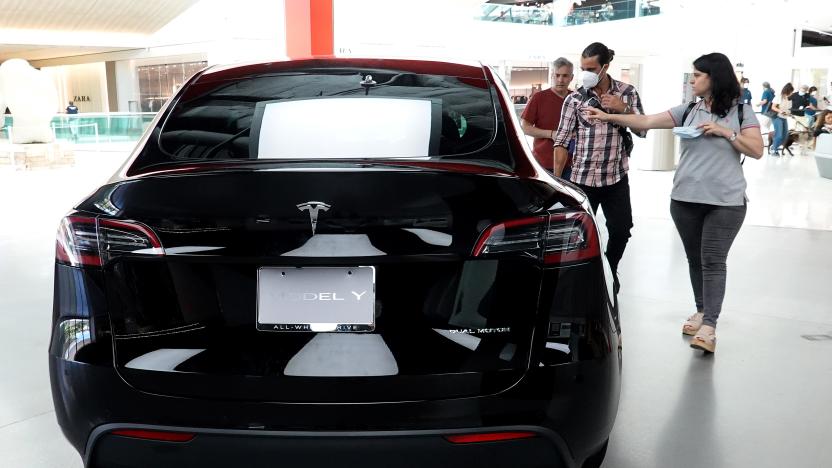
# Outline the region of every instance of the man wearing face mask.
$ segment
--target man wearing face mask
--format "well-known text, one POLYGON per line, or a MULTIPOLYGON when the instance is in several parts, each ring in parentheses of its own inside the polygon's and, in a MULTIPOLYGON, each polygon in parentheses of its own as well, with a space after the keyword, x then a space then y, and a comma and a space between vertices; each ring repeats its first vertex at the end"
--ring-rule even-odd
POLYGON ((791 107, 790 111, 793 116, 800 117, 804 117, 806 108, 810 105, 808 93, 808 85, 801 85, 798 91, 794 92, 789 98, 791 102, 791 107))
POLYGON ((808 85, 801 85, 798 91, 789 96, 791 103, 790 113, 796 123, 795 130, 801 131, 801 136, 799 140, 801 150, 801 154, 806 154, 808 147, 808 142, 803 132, 807 132, 811 128, 809 124, 806 112, 810 110, 811 104, 809 98, 808 85))
POLYGON ((751 105, 752 100, 752 95, 749 89, 749 80, 744 77, 741 80, 742 90, 742 94, 741 99, 742 103, 751 105))
MULTIPOLYGON (((608 113, 627 114, 643 114, 642 104, 634 86, 612 79, 607 71, 615 53, 603 44, 597 42, 589 45, 582 53, 579 80, 580 87, 566 98, 560 122, 554 138, 555 154, 555 175, 561 176, 567 159, 567 151, 570 135, 575 134, 576 143, 570 180, 581 188, 586 194, 594 211, 600 206, 604 211, 609 238, 606 254, 614 276, 614 287, 616 294, 619 287, 617 268, 623 254, 633 225, 628 178, 628 159, 632 150, 632 136, 626 128, 606 122, 590 122, 583 116, 582 109, 588 106, 599 108, 608 113)), ((643 129, 635 133, 642 138, 647 134, 643 129)))

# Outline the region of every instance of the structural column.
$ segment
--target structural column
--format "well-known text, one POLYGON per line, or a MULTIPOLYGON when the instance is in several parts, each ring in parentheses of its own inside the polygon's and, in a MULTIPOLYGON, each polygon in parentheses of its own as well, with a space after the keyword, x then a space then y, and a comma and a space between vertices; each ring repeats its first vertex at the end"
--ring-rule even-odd
POLYGON ((285 0, 286 44, 287 56, 292 59, 314 56, 334 56, 334 31, 333 0, 285 0))

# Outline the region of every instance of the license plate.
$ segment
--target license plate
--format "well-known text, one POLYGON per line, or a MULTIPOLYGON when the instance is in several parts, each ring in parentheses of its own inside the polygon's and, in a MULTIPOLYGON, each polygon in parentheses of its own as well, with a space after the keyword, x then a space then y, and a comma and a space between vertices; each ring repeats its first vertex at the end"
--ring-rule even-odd
POLYGON ((263 267, 258 270, 257 311, 257 329, 264 331, 308 332, 365 332, 374 330, 375 306, 375 267, 363 266, 359 267, 321 267, 299 268, 263 267))

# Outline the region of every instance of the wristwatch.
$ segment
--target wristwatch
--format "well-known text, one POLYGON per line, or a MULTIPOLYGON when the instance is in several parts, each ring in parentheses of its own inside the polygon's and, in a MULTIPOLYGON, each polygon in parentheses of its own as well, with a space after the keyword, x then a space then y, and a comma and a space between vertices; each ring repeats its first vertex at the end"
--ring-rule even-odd
POLYGON ((731 136, 728 139, 729 142, 733 142, 736 140, 738 135, 737 134, 735 131, 733 131, 731 136))

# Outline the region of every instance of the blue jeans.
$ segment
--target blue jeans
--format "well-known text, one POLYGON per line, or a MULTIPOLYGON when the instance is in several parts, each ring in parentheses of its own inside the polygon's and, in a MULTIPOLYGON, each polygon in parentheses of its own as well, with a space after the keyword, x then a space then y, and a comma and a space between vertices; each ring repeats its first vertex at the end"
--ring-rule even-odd
POLYGON ((788 132, 788 127, 786 119, 781 117, 772 118, 772 123, 774 127, 775 132, 775 136, 772 144, 769 151, 779 151, 780 147, 784 142, 787 136, 788 132))

